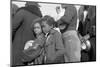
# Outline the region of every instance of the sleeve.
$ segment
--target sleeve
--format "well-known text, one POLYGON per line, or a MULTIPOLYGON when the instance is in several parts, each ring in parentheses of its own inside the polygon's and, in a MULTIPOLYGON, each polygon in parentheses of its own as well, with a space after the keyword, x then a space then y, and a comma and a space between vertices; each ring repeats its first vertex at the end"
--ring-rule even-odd
POLYGON ((45 41, 44 37, 37 39, 34 41, 38 44, 40 44, 38 45, 42 48, 44 45, 45 41))
POLYGON ((30 49, 26 50, 25 49, 21 55, 22 55, 23 62, 28 62, 33 60, 37 58, 42 54, 43 50, 43 48, 37 47, 38 48, 34 50, 32 47, 30 49))
POLYGON ((59 32, 57 32, 55 37, 56 39, 55 43, 56 41, 56 47, 55 47, 57 51, 55 55, 58 56, 64 54, 64 47, 61 35, 59 32))
POLYGON ((56 40, 56 49, 63 49, 64 48, 62 38, 60 33, 58 31, 55 36, 56 40))
POLYGON ((12 34, 14 35, 16 31, 22 22, 23 20, 23 10, 19 10, 21 11, 18 11, 12 20, 12 34))

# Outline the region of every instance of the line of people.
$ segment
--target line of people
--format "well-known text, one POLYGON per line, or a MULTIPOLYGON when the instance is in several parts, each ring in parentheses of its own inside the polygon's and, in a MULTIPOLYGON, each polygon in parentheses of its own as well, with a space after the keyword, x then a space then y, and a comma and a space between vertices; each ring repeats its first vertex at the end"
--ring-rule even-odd
MULTIPOLYGON (((56 63, 73 62, 79 62, 83 60, 80 58, 85 57, 81 54, 82 49, 81 40, 80 38, 84 39, 82 38, 84 37, 78 35, 81 34, 76 30, 77 22, 77 11, 74 5, 70 5, 62 4, 62 8, 66 9, 65 10, 64 15, 57 21, 53 20, 55 19, 47 15, 43 17, 38 7, 40 6, 37 3, 33 2, 27 2, 26 6, 19 9, 12 20, 12 54, 12 65, 26 65, 43 64, 56 63), (58 27, 60 30, 60 32, 59 32, 53 28, 58 27)), ((93 36, 95 36, 97 35, 94 35, 95 31, 95 28, 93 28, 94 30, 93 36)), ((91 21, 92 21, 94 17, 94 15, 92 19, 91 17, 91 21)), ((93 23, 96 23, 94 19, 93 23)), ((93 49, 94 53, 96 53, 95 51, 94 51, 93 49)), ((92 26, 95 27, 95 26, 96 25, 92 26)), ((93 39, 92 43, 94 41, 93 39)), ((95 41, 93 44, 94 45, 95 41)), ((92 54, 94 55, 96 54, 92 54)))

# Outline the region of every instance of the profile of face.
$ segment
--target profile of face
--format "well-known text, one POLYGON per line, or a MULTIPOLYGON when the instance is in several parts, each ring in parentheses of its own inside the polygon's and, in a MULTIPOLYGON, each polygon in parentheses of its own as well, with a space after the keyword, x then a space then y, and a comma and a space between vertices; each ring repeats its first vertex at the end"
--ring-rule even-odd
POLYGON ((66 26, 67 25, 62 24, 64 25, 59 25, 59 29, 62 30, 64 30, 66 26))
POLYGON ((42 28, 44 33, 48 33, 52 27, 53 26, 48 25, 46 21, 42 21, 42 28))
POLYGON ((37 36, 39 34, 42 33, 42 29, 40 24, 39 23, 35 23, 34 26, 34 31, 37 36))
POLYGON ((60 23, 59 28, 62 34, 63 33, 65 32, 67 28, 66 24, 61 24, 60 23))

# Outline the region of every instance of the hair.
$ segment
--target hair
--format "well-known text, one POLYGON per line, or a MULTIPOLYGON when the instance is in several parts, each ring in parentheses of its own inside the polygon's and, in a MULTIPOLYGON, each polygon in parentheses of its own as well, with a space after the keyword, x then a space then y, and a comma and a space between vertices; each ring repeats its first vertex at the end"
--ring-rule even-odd
POLYGON ((54 25, 52 26, 54 26, 55 22, 54 18, 50 16, 47 15, 43 17, 42 20, 42 21, 46 21, 46 23, 50 26, 54 25))
POLYGON ((31 28, 33 32, 33 34, 36 38, 36 35, 34 31, 34 25, 37 23, 39 23, 41 27, 41 18, 39 18, 37 19, 32 21, 31 28))
POLYGON ((26 2, 25 6, 33 5, 39 7, 41 6, 36 2, 32 2, 28 1, 29 2, 26 2))
POLYGON ((89 6, 88 5, 84 5, 84 10, 88 10, 89 6))

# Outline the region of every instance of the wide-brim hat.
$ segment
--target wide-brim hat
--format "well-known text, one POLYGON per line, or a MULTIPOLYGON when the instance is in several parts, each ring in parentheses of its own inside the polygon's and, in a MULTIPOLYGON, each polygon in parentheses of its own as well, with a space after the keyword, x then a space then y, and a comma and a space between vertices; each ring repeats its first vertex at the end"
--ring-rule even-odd
POLYGON ((26 1, 26 5, 33 5, 38 7, 42 7, 36 2, 32 2, 28 1, 27 3, 26 1))
POLYGON ((62 9, 63 8, 72 7, 74 5, 72 4, 61 4, 62 9))

